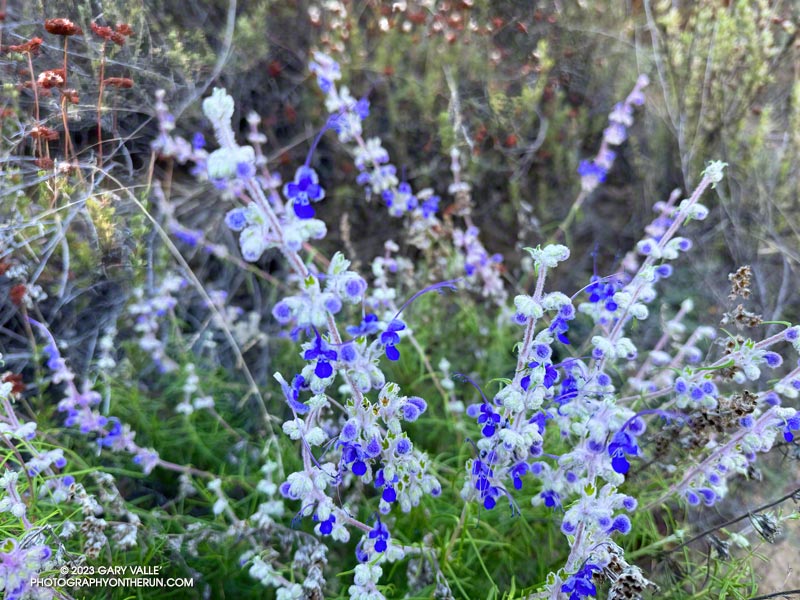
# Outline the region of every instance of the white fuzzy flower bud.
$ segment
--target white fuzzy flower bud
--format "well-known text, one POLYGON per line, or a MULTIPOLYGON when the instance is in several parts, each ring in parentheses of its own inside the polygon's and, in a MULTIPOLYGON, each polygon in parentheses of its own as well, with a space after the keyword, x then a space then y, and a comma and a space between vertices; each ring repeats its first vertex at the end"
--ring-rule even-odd
POLYGON ((515 297, 514 303, 519 313, 520 313, 529 319, 538 319, 542 317, 544 313, 542 306, 534 300, 531 296, 525 295, 519 295, 515 297))
POLYGON ((202 106, 203 111, 206 117, 214 124, 219 123, 229 122, 233 116, 234 108, 234 102, 232 97, 228 94, 224 88, 214 88, 212 95, 208 97, 203 101, 202 106))

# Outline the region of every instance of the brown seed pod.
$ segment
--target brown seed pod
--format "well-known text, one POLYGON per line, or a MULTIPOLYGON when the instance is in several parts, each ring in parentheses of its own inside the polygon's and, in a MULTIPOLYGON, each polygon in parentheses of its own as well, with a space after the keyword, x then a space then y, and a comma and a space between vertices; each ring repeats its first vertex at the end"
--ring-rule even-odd
POLYGON ((61 18, 57 18, 53 19, 49 19, 45 20, 44 25, 45 28, 50 34, 68 36, 79 35, 83 33, 82 29, 69 19, 61 18))

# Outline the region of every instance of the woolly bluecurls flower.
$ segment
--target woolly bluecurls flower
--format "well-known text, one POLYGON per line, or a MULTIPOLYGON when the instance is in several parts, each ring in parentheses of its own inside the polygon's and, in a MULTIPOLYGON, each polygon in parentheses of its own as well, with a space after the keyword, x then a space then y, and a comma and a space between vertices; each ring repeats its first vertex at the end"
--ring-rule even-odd
POLYGON ((601 183, 605 182, 608 173, 608 169, 592 160, 582 160, 579 164, 577 172, 581 179, 581 184, 583 189, 588 192, 593 190, 601 183))
POLYGON ((306 383, 302 375, 295 375, 290 386, 280 373, 275 373, 274 377, 280 384, 287 403, 293 411, 299 414, 305 414, 309 409, 308 405, 299 400, 299 396, 301 391, 306 388, 306 383))
POLYGON ((593 563, 586 562, 577 572, 569 576, 567 580, 561 586, 560 591, 569 594, 569 600, 582 600, 591 596, 595 596, 597 592, 593 579, 594 573, 602 571, 601 567, 593 563))
MULTIPOLYGON (((636 442, 636 436, 631 432, 620 429, 615 434, 608 446, 608 453, 611 458, 612 468, 618 473, 626 475, 630 467, 630 463, 627 459, 627 455, 636 456, 639 454, 639 448, 636 442)), ((645 429, 642 426, 641 431, 645 429)))
POLYGON ((481 296, 493 298, 499 303, 504 303, 507 296, 500 274, 500 266, 503 259, 501 254, 489 255, 479 238, 479 231, 477 227, 471 226, 465 231, 457 229, 453 231, 453 242, 456 248, 460 248, 463 255, 465 273, 468 281, 481 283, 481 296))
POLYGON ((377 589, 377 584, 382 574, 382 568, 378 565, 364 564, 360 564, 355 567, 354 582, 348 589, 351 600, 385 600, 385 596, 377 589))
POLYGON ((631 523, 629 517, 623 514, 614 514, 621 509, 631 513, 636 508, 637 502, 634 498, 617 492, 616 487, 606 483, 599 491, 594 489, 583 495, 565 512, 561 529, 567 535, 573 535, 577 530, 579 523, 584 526, 584 535, 593 539, 595 544, 616 532, 626 535, 631 529, 631 523))
MULTIPOLYGON (((98 446, 109 448, 115 451, 123 451, 133 455, 133 461, 141 466, 147 475, 160 461, 154 450, 139 447, 133 440, 135 435, 127 425, 123 425, 114 417, 105 417, 93 408, 100 403, 100 395, 89 388, 89 382, 84 382, 83 392, 79 392, 74 382, 74 373, 71 377, 64 379, 66 383, 66 395, 58 404, 58 411, 66 413, 65 426, 78 427, 81 433, 87 435, 94 435, 98 446)), ((52 352, 57 352, 55 340, 46 326, 28 317, 29 322, 37 328, 41 335, 47 338, 52 352)), ((55 361, 60 368, 67 369, 63 361, 55 361)))
POLYGON ((330 363, 337 360, 338 354, 335 350, 331 349, 325 340, 317 333, 311 346, 304 351, 302 355, 305 361, 314 361, 314 373, 318 378, 323 379, 330 377, 333 373, 333 368, 330 363))
POLYGON ((21 600, 25 598, 51 598, 55 596, 55 590, 39 586, 34 587, 32 581, 41 577, 43 573, 52 568, 55 564, 52 558, 52 550, 37 537, 32 544, 19 544, 15 539, 5 539, 0 546, 0 580, 4 585, 5 598, 9 600, 21 600))
POLYGON ((400 319, 392 319, 386 326, 385 330, 380 334, 380 343, 383 344, 387 358, 392 361, 397 361, 400 357, 400 353, 396 346, 400 341, 400 336, 398 333, 406 328, 406 324, 400 319))
POLYGON ((399 184, 395 190, 384 190, 382 196, 389 210, 390 215, 398 217, 417 208, 418 204, 417 198, 414 194, 410 185, 404 181, 399 184))
MULTIPOLYGON (((679 482, 671 486, 659 501, 674 496, 682 497, 691 505, 705 504, 711 506, 727 494, 727 480, 737 474, 746 475, 757 454, 767 452, 772 448, 779 433, 784 438, 793 437, 792 431, 800 424, 799 413, 793 408, 781 407, 775 394, 771 392, 762 392, 757 399, 757 404, 764 404, 767 408, 760 416, 743 418, 740 422, 740 429, 732 434, 723 444, 718 444, 712 447, 707 457, 688 470, 679 482)), ((780 380, 781 382, 800 376, 800 366, 780 380)))
POLYGON ((353 271, 348 270, 351 264, 344 256, 341 252, 336 252, 332 258, 327 272, 326 287, 326 291, 334 293, 343 301, 352 304, 358 304, 363 301, 368 287, 366 281, 359 275, 353 271))
POLYGON ((316 50, 313 54, 313 59, 309 64, 309 69, 317 78, 318 83, 322 91, 327 94, 337 81, 341 79, 341 70, 340 65, 329 56, 316 50))
MULTIPOLYGON (((365 393, 371 390, 379 390, 386 384, 385 376, 380 367, 380 359, 384 351, 378 339, 368 345, 365 339, 360 339, 347 343, 340 347, 339 353, 341 362, 340 368, 344 369, 347 376, 360 392, 365 393)), ((353 331, 359 331, 363 329, 350 327, 351 336, 353 331)))
POLYGON ((341 68, 331 57, 315 51, 310 67, 326 97, 325 101, 326 107, 330 114, 329 126, 335 130, 343 143, 355 142, 351 150, 355 157, 355 163, 359 173, 356 181, 366 189, 369 197, 373 194, 380 195, 386 203, 391 215, 398 217, 410 213, 426 221, 434 219, 434 213, 437 203, 432 201, 428 202, 421 208, 409 185, 398 181, 396 167, 389 163, 389 155, 383 148, 379 138, 373 137, 366 141, 362 137, 362 123, 369 114, 369 102, 364 98, 356 100, 345 85, 338 90, 334 82, 341 78, 341 68))
POLYGON ((294 323, 298 327, 303 329, 327 327, 328 314, 335 315, 342 309, 342 302, 335 293, 321 291, 315 278, 314 283, 307 286, 303 293, 283 298, 273 307, 272 314, 278 322, 284 325, 294 323))
POLYGON ((381 522, 380 518, 376 518, 375 525, 368 535, 369 539, 374 540, 374 548, 375 552, 381 553, 385 552, 388 546, 388 542, 390 538, 390 534, 385 524, 381 522))
POLYGON ((633 106, 644 104, 644 97, 642 90, 650 83, 646 75, 640 75, 633 89, 624 102, 617 104, 609 115, 609 126, 604 130, 602 143, 597 155, 594 159, 581 161, 577 170, 581 178, 582 190, 586 193, 592 192, 599 184, 604 182, 609 171, 616 157, 616 153, 611 150, 608 146, 617 146, 623 143, 627 138, 627 128, 633 124, 633 106))
POLYGON ((380 324, 377 316, 373 314, 366 314, 359 325, 355 326, 348 326, 346 330, 352 336, 368 336, 377 333, 380 329, 380 324))
POLYGON ((315 170, 307 166, 301 166, 296 171, 294 180, 286 184, 283 189, 283 193, 290 202, 297 217, 301 219, 312 219, 316 213, 310 203, 321 201, 325 196, 325 191, 319 184, 318 176, 315 170))
POLYGON ((607 325, 613 322, 616 316, 619 306, 614 299, 615 294, 623 287, 623 282, 615 277, 611 277, 601 278, 594 274, 590 280, 590 284, 585 290, 588 301, 579 305, 578 311, 591 316, 595 323, 602 325, 607 325))
POLYGON ((719 391, 716 385, 710 380, 701 381, 696 383, 691 383, 683 377, 678 377, 673 384, 673 388, 676 394, 676 405, 680 408, 685 408, 691 405, 710 410, 716 409, 718 403, 719 391))
POLYGON ((389 153, 383 148, 381 138, 374 137, 366 140, 365 144, 354 149, 354 165, 362 172, 373 165, 379 165, 389 163, 389 153))
POLYGON ((183 278, 173 274, 168 274, 162 280, 153 296, 149 298, 145 298, 144 288, 136 288, 133 293, 137 301, 128 307, 128 311, 135 319, 134 329, 139 335, 137 342, 140 348, 151 356, 154 363, 161 373, 173 372, 178 366, 167 354, 165 345, 158 337, 162 319, 177 305, 176 293, 185 287, 186 282, 183 278))

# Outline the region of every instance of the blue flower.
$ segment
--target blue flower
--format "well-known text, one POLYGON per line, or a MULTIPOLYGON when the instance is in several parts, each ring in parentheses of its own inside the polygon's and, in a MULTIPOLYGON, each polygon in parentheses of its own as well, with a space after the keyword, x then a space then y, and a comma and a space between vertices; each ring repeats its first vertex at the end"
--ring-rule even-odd
POLYGON ((348 443, 341 443, 342 449, 341 460, 346 465, 351 465, 350 468, 353 473, 359 477, 364 475, 367 471, 367 464, 362 460, 364 457, 364 453, 361 448, 360 444, 348 443))
POLYGON ((493 471, 486 462, 476 459, 473 464, 472 471, 474 488, 479 492, 480 497, 483 501, 484 508, 490 510, 494 508, 496 504, 496 497, 500 495, 500 489, 489 482, 493 475, 493 471))
POLYGON ((375 540, 374 548, 376 552, 382 553, 387 549, 388 545, 387 543, 390 537, 389 531, 385 524, 382 523, 379 518, 376 518, 376 522, 373 528, 368 535, 369 538, 375 540))
POLYGON ((346 330, 351 335, 355 337, 360 336, 365 336, 374 334, 379 331, 379 324, 377 316, 373 314, 367 314, 359 325, 355 326, 348 326, 346 330))
POLYGON ((558 493, 552 490, 545 490, 540 493, 540 496, 543 500, 546 507, 554 508, 560 506, 560 497, 558 493))
POLYGON ((333 368, 329 361, 333 361, 337 359, 337 352, 329 348, 328 344, 317 333, 313 347, 305 351, 303 355, 304 359, 310 361, 316 359, 315 371, 315 375, 321 379, 329 377, 333 372, 333 368))
POLYGON ((298 218, 303 219, 309 219, 313 217, 315 212, 310 202, 317 202, 325 197, 325 191, 318 183, 318 177, 316 172, 311 168, 306 166, 302 166, 297 169, 294 180, 286 184, 283 189, 284 194, 292 203, 294 211, 298 218))
POLYGON ((406 325, 401 319, 394 319, 387 325, 387 329, 380 335, 380 341, 385 347, 385 352, 388 359, 392 361, 397 361, 400 357, 400 353, 395 346, 400 342, 400 337, 397 332, 405 329, 406 325))
POLYGON ((577 171, 580 176, 585 188, 589 191, 606 180, 607 173, 607 169, 593 161, 582 160, 580 163, 577 171))
POLYGON ((440 197, 436 195, 433 195, 428 198, 424 200, 421 206, 422 213, 424 218, 428 218, 433 215, 437 212, 439 207, 440 197))
POLYGON ((630 468, 630 464, 625 455, 637 455, 639 450, 635 437, 621 429, 614 436, 608 447, 608 452, 612 460, 612 467, 615 472, 622 474, 626 474, 630 468))
MULTIPOLYGON (((332 513, 326 520, 320 522, 320 533, 323 535, 330 535, 332 531, 336 518, 332 513)), ((314 520, 318 520, 317 516, 314 514, 314 520)))
POLYGON ((592 580, 594 571, 599 572, 603 570, 597 565, 587 562, 581 569, 568 578, 561 588, 561 592, 570 593, 569 600, 581 600, 590 596, 595 596, 597 592, 596 587, 592 580))
POLYGON ((792 442, 794 439, 794 435, 792 431, 800 430, 800 414, 796 414, 796 415, 786 420, 786 425, 783 431, 783 437, 786 442, 792 442))
POLYGON ((192 146, 194 150, 200 150, 204 148, 206 144, 205 138, 202 133, 198 132, 193 135, 192 141, 192 146))
POLYGON ((501 420, 500 414, 496 413, 490 404, 485 402, 479 407, 480 414, 477 420, 478 424, 484 424, 482 431, 482 435, 488 438, 493 436, 497 426, 501 420))
POLYGON ((528 463, 520 463, 511 469, 510 473, 512 477, 514 487, 518 490, 522 488, 522 476, 528 472, 529 468, 528 463))
POLYGON ((306 385, 305 379, 300 375, 295 375, 292 381, 291 388, 282 377, 279 380, 285 398, 290 407, 296 412, 300 414, 305 414, 310 409, 307 405, 299 401, 299 396, 300 392, 306 385))

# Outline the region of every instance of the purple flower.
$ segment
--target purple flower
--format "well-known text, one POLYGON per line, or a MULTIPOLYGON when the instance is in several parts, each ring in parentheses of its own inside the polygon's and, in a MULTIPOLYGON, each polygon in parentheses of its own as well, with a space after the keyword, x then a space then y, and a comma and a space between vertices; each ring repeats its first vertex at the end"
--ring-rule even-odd
POLYGON ((602 569, 597 565, 587 562, 581 569, 568 578, 561 588, 561 592, 569 593, 569 600, 581 600, 590 596, 595 596, 597 592, 596 587, 592 580, 593 575, 595 571, 600 572, 602 569))
POLYGON ((330 361, 335 361, 338 355, 336 351, 329 348, 328 344, 317 334, 314 341, 314 345, 309 349, 304 352, 303 357, 306 361, 316 360, 315 371, 315 375, 321 379, 324 379, 332 375, 333 371, 330 361))
POLYGON ((368 535, 369 538, 375 540, 374 548, 376 552, 382 553, 387 549, 390 536, 387 526, 381 522, 379 518, 376 518, 376 522, 373 528, 368 535))
POLYGON ((405 329, 406 325, 401 319, 394 319, 387 325, 387 329, 380 335, 380 341, 385 347, 385 352, 388 359, 392 361, 397 361, 400 357, 400 353, 395 346, 400 342, 400 337, 397 332, 405 329))
POLYGON ((302 166, 297 169, 294 180, 286 184, 283 189, 284 195, 291 201, 294 211, 298 218, 303 219, 310 219, 316 214, 310 202, 317 202, 325 197, 325 191, 318 183, 318 177, 316 172, 308 166, 302 166))
POLYGON ((355 337, 360 336, 365 336, 374 334, 379 331, 379 324, 377 316, 373 314, 367 314, 358 326, 348 326, 346 330, 351 335, 355 337))

